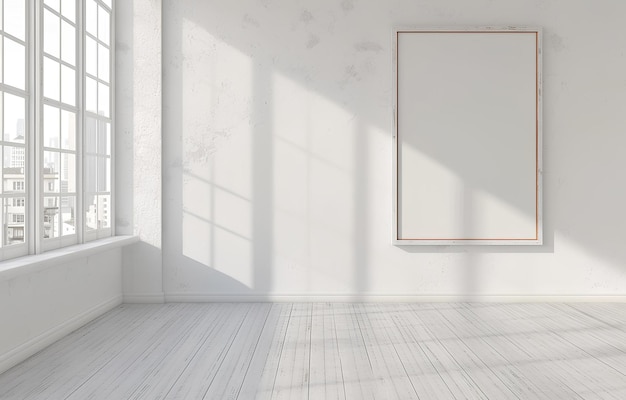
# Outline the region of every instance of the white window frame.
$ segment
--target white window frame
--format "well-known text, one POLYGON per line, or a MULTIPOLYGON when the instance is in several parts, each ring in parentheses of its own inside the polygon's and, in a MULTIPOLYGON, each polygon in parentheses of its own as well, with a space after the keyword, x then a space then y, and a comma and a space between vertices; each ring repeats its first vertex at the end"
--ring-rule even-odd
MULTIPOLYGON (((115 184, 114 154, 115 142, 115 1, 109 6, 103 0, 93 0, 100 6, 106 8, 110 15, 109 24, 109 118, 97 116, 99 120, 106 120, 111 126, 110 149, 110 187, 106 194, 109 198, 108 219, 109 227, 87 231, 85 211, 86 203, 84 164, 85 124, 86 107, 85 103, 86 55, 85 47, 86 23, 86 0, 76 0, 76 16, 75 20, 76 36, 76 56, 74 68, 76 72, 75 107, 49 100, 43 96, 43 71, 44 49, 43 42, 44 0, 26 0, 26 30, 25 34, 26 58, 26 79, 24 91, 5 86, 2 82, 1 90, 7 93, 16 94, 25 99, 26 106, 25 137, 25 177, 23 193, 14 193, 4 192, 0 198, 3 207, 5 202, 15 202, 16 197, 25 198, 24 229, 24 243, 0 246, 0 261, 27 255, 39 254, 50 250, 112 236, 115 231, 115 198, 114 194, 115 184), (64 151, 61 146, 53 151, 60 154, 67 153, 76 154, 76 192, 64 193, 59 186, 57 193, 46 192, 44 174, 43 110, 45 104, 76 113, 76 151, 64 151), (59 224, 58 238, 44 238, 44 200, 47 196, 56 198, 60 208, 64 197, 75 197, 74 217, 76 230, 74 234, 63 235, 61 218, 56 217, 59 224)), ((2 241, 9 229, 2 225, 2 241)), ((59 183, 61 182, 61 171, 59 171, 59 183)), ((8 218, 6 211, 2 217, 8 218)))

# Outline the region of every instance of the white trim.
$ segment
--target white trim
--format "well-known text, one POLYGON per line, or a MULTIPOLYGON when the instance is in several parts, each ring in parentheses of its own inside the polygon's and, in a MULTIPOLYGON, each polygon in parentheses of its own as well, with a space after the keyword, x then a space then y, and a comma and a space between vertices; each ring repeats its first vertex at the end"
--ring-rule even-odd
POLYGON ((41 254, 21 257, 0 263, 0 281, 13 279, 18 276, 43 270, 60 264, 69 262, 76 259, 83 258, 109 250, 129 245, 139 241, 139 236, 116 236, 84 244, 80 244, 66 247, 46 252, 41 254))
POLYGON ((162 292, 155 293, 136 293, 124 294, 123 299, 123 303, 146 304, 161 304, 165 303, 165 294, 162 292))
POLYGON ((82 313, 52 328, 33 338, 4 354, 0 355, 0 374, 30 357, 60 339, 105 313, 122 304, 122 295, 117 295, 112 298, 102 303, 97 305, 82 313))
POLYGON ((379 302, 383 303, 390 302, 416 303, 437 302, 466 302, 489 303, 552 303, 607 302, 626 303, 626 295, 460 295, 438 295, 434 294, 416 295, 409 294, 401 295, 367 294, 335 294, 331 295, 315 294, 308 295, 302 294, 259 294, 251 295, 225 294, 217 295, 198 293, 165 293, 165 299, 166 303, 189 302, 379 302))

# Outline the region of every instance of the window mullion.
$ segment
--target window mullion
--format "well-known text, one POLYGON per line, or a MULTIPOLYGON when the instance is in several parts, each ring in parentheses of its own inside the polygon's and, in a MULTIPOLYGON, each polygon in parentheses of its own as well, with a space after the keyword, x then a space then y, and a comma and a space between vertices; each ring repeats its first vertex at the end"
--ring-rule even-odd
POLYGON ((31 58, 29 78, 31 91, 30 102, 30 120, 31 124, 30 137, 28 144, 29 185, 30 193, 28 197, 29 230, 29 253, 39 254, 43 251, 42 244, 42 194, 43 190, 41 173, 42 169, 42 123, 42 98, 43 90, 42 73, 43 39, 42 1, 31 2, 30 20, 34 22, 29 32, 35 40, 31 40, 31 58))
POLYGON ((111 235, 115 236, 116 228, 115 218, 116 212, 116 193, 115 189, 116 185, 115 150, 116 142, 115 138, 116 126, 115 122, 116 120, 116 92, 115 87, 116 77, 115 70, 116 60, 115 56, 116 26, 116 7, 111 7, 109 50, 110 57, 109 60, 110 108, 111 128, 110 151, 109 149, 110 159, 110 185, 109 189, 110 193, 110 221, 109 225, 111 230, 111 235))
POLYGON ((85 74, 85 46, 84 42, 85 30, 85 12, 84 1, 77 1, 77 6, 76 10, 77 16, 76 21, 77 47, 76 64, 77 78, 77 103, 79 110, 77 114, 78 124, 76 142, 77 162, 76 191, 77 189, 75 218, 76 232, 78 239, 78 243, 85 243, 84 232, 85 228, 84 219, 84 155, 84 137, 85 111, 86 107, 85 102, 84 78, 85 74))

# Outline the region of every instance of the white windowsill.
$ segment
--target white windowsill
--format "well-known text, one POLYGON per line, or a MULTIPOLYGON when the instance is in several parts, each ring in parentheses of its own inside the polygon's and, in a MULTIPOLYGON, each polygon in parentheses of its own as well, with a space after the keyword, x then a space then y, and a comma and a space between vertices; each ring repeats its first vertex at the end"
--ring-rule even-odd
POLYGON ((86 257, 112 249, 129 245, 139 241, 138 236, 129 236, 115 236, 82 244, 70 246, 46 252, 41 254, 25 256, 6 261, 0 262, 0 281, 12 279, 20 275, 36 272, 44 269, 80 258, 86 257))

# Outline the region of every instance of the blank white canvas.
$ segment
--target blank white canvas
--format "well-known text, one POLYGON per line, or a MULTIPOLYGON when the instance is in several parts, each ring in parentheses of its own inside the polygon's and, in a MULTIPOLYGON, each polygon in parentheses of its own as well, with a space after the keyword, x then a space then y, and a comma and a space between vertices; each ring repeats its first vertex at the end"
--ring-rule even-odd
POLYGON ((539 40, 537 31, 397 31, 397 100, 397 147, 396 240, 409 244, 477 244, 540 243, 539 196, 539 115, 539 40))

